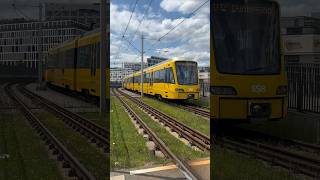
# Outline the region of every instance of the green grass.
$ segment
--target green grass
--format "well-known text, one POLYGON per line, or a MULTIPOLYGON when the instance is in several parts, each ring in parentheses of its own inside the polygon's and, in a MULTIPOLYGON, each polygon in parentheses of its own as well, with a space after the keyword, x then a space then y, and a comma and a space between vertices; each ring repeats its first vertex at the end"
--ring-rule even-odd
POLYGON ((187 102, 195 105, 200 106, 204 108, 209 109, 210 107, 210 98, 209 96, 207 97, 200 97, 200 99, 198 100, 187 100, 187 102))
POLYGON ((131 101, 127 99, 125 99, 136 113, 141 117, 148 126, 150 128, 156 133, 158 137, 164 141, 164 142, 174 154, 185 160, 192 160, 205 157, 210 157, 209 152, 196 151, 187 146, 182 142, 171 134, 162 126, 157 122, 153 120, 145 113, 138 108, 136 104, 135 104, 131 101))
MULTIPOLYGON (((104 128, 108 128, 109 126, 109 118, 101 118, 100 114, 98 113, 100 112, 78 112, 80 113, 76 113, 79 115, 99 125, 104 128)), ((109 116, 108 114, 107 116, 109 116)))
POLYGON ((95 176, 99 179, 107 179, 107 175, 109 171, 108 160, 105 155, 102 154, 102 152, 98 151, 94 145, 90 145, 86 139, 76 132, 69 128, 64 124, 62 120, 58 119, 51 114, 47 113, 38 113, 37 116, 44 122, 47 127, 66 147, 80 162, 82 164, 95 176))
POLYGON ((165 113, 170 116, 190 127, 199 131, 208 136, 210 136, 210 122, 209 120, 194 114, 194 113, 187 111, 178 107, 175 107, 166 103, 150 98, 145 97, 143 100, 145 103, 162 112, 165 113))
POLYGON ((212 151, 211 160, 212 166, 213 168, 211 174, 212 179, 231 180, 247 180, 251 179, 258 180, 297 180, 302 178, 296 175, 292 174, 288 171, 282 168, 278 167, 272 167, 271 165, 259 160, 254 159, 245 155, 223 149, 219 147, 214 147, 214 150, 212 151))
POLYGON ((114 97, 111 97, 111 120, 110 129, 111 149, 110 166, 114 169, 119 169, 135 167, 140 167, 149 164, 158 163, 164 161, 160 159, 153 157, 149 152, 146 146, 146 140, 142 136, 138 134, 137 130, 129 118, 128 114, 124 110, 124 109, 118 99, 114 97))
POLYGON ((253 123, 249 124, 242 124, 241 127, 243 127, 259 131, 276 136, 283 137, 281 138, 295 139, 308 142, 311 143, 320 143, 320 124, 319 117, 316 117, 307 113, 306 114, 292 111, 289 111, 287 119, 285 119, 278 121, 265 122, 256 124, 253 123))
POLYGON ((7 159, 0 158, 0 180, 10 180, 27 179, 31 180, 36 179, 47 179, 49 180, 62 179, 61 173, 59 171, 56 163, 53 159, 49 159, 48 153, 44 145, 39 137, 31 127, 23 116, 14 112, 0 115, 0 155, 9 154, 10 157, 7 159))

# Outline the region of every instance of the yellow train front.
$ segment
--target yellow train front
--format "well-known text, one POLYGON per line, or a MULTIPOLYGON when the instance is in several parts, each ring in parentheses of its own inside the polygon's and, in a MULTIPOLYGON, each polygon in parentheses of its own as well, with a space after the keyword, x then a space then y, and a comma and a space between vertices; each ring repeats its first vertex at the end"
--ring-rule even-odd
MULTIPOLYGON (((48 55, 48 59, 47 66, 45 74, 45 79, 48 84, 59 87, 67 89, 67 90, 80 92, 84 94, 99 97, 100 95, 100 33, 96 32, 91 32, 81 37, 65 42, 58 46, 49 50, 48 55)), ((109 81, 110 80, 106 79, 106 91, 107 99, 109 99, 109 81)), ((106 69, 106 76, 107 78, 110 70, 106 69)))
POLYGON ((211 118, 218 120, 217 122, 226 122, 229 120, 238 122, 242 122, 277 119, 281 119, 287 117, 287 80, 283 57, 281 54, 281 47, 279 17, 279 7, 277 3, 269 1, 262 2, 252 1, 222 1, 212 4, 214 10, 211 17, 211 75, 210 79, 211 83, 210 87, 211 97, 211 118))
MULTIPOLYGON (((168 60, 161 63, 147 68, 143 70, 144 75, 143 82, 143 93, 155 96, 159 98, 178 100, 184 100, 191 99, 195 100, 199 99, 200 92, 198 76, 198 72, 197 63, 193 61, 173 60, 168 60)), ((126 89, 138 92, 141 92, 141 86, 140 82, 141 76, 141 72, 137 72, 124 78, 123 87, 126 89)))

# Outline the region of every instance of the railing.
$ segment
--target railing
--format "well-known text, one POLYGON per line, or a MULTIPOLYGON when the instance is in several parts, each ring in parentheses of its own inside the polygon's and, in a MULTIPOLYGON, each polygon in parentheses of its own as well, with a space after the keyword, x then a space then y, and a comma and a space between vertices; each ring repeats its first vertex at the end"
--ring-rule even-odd
POLYGON ((205 97, 209 97, 210 95, 210 83, 204 82, 200 82, 200 96, 205 97))
POLYGON ((287 66, 288 78, 288 82, 289 100, 288 102, 289 108, 293 108, 301 111, 320 112, 320 64, 288 64, 287 66))

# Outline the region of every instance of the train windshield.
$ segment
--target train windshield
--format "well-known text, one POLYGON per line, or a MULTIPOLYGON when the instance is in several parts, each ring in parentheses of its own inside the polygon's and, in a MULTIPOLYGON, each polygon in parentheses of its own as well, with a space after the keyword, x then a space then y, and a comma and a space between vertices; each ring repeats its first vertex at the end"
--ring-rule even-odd
POLYGON ((258 4, 233 1, 238 3, 220 3, 225 1, 221 0, 214 4, 213 17, 211 18, 213 22, 214 43, 214 52, 218 72, 232 74, 276 74, 280 73, 280 48, 279 17, 278 6, 274 3, 264 3, 258 4))
POLYGON ((181 85, 194 85, 198 84, 198 74, 197 63, 195 62, 191 62, 183 61, 179 62, 180 61, 176 62, 176 67, 178 84, 181 85))

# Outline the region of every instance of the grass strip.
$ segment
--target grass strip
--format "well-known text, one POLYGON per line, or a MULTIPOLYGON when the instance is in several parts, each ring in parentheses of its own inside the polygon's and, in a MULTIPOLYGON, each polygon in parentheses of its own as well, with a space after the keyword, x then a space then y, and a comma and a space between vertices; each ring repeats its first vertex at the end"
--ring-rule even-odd
POLYGON ((107 175, 109 170, 109 165, 106 156, 101 152, 93 145, 89 145, 88 140, 70 128, 65 125, 63 121, 57 118, 53 115, 49 113, 44 112, 42 113, 37 113, 37 115, 51 132, 58 138, 75 157, 95 176, 99 179, 107 179, 107 175))
POLYGON ((143 97, 143 102, 164 113, 174 118, 178 121, 183 123, 188 126, 199 131, 208 136, 210 136, 210 121, 200 116, 196 115, 193 113, 178 107, 173 106, 163 102, 151 98, 143 97))
POLYGON ((7 180, 22 179, 26 180, 41 179, 62 179, 61 173, 59 171, 56 162, 48 157, 48 152, 45 147, 40 138, 35 132, 24 117, 14 112, 10 113, 2 114, 0 116, 0 152, 1 156, 0 161, 0 179, 7 180), (5 153, 9 155, 9 158, 4 158, 5 153))
POLYGON ((77 113, 77 114, 91 121, 96 124, 101 126, 101 127, 105 128, 109 127, 109 118, 103 118, 101 117, 99 112, 81 112, 77 113))
POLYGON ((213 179, 234 180, 232 179, 243 180, 253 179, 258 180, 297 180, 302 178, 282 168, 278 167, 274 167, 262 161, 231 151, 218 147, 214 147, 212 151, 211 160, 212 166, 213 168, 211 174, 211 178, 213 179))
POLYGON ((136 104, 135 104, 130 100, 126 98, 124 100, 128 103, 133 110, 141 117, 148 126, 150 128, 157 134, 159 138, 163 140, 164 142, 174 154, 187 161, 205 157, 210 157, 209 152, 196 151, 186 145, 167 131, 166 129, 157 122, 156 122, 152 119, 148 115, 138 108, 136 104))
POLYGON ((114 169, 121 169, 125 168, 138 167, 163 162, 162 159, 151 156, 146 146, 146 140, 142 136, 138 134, 137 130, 130 119, 128 115, 125 111, 118 99, 114 97, 111 97, 111 126, 110 130, 111 146, 111 154, 110 161, 111 165, 110 166, 114 169))

